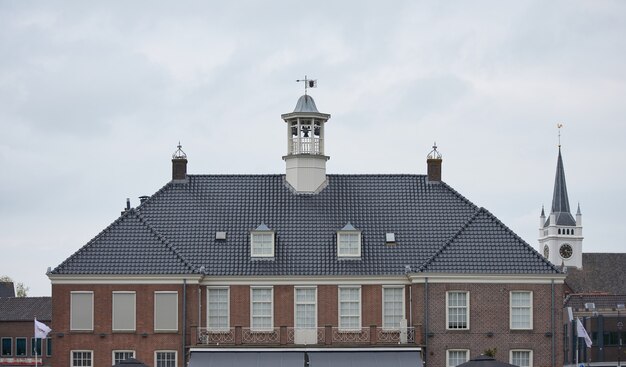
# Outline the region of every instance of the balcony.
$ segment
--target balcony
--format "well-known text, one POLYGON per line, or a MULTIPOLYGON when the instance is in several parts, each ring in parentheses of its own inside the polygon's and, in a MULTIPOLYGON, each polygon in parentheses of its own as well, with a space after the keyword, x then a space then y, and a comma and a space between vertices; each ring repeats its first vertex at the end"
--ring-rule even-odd
POLYGON ((280 327, 264 330, 254 330, 239 326, 234 328, 214 330, 202 327, 195 327, 195 346, 215 346, 224 345, 228 346, 239 345, 333 345, 337 346, 358 345, 416 345, 418 341, 416 337, 416 328, 411 327, 401 330, 387 329, 375 326, 366 327, 358 329, 345 330, 330 326, 314 328, 306 328, 280 327))

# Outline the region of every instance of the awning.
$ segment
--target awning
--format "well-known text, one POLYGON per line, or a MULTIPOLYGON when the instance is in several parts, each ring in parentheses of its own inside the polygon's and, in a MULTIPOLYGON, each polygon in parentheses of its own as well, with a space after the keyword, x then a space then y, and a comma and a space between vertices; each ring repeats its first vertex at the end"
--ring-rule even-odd
POLYGON ((383 366, 406 367, 422 367, 422 360, 420 351, 411 350, 409 351, 404 350, 390 351, 312 351, 308 352, 309 362, 309 367, 374 367, 383 366))
POLYGON ((234 351, 222 352, 218 351, 204 352, 192 352, 189 361, 188 367, 260 367, 304 367, 304 351, 276 351, 268 352, 248 351, 242 350, 240 351, 234 351))

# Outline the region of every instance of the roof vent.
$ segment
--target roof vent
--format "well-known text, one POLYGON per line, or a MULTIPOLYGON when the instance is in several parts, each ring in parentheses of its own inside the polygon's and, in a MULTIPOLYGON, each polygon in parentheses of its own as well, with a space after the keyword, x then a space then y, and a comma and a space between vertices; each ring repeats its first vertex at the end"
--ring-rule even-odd
POLYGON ((625 310, 625 304, 623 303, 619 304, 616 305, 617 309, 623 310, 624 308, 625 310))
POLYGON ((386 233, 386 243, 389 244, 395 244, 395 233, 386 233))
POLYGON ((596 306, 595 308, 595 303, 591 302, 589 303, 585 303, 585 309, 590 310, 595 310, 596 306))
POLYGON ((143 196, 139 196, 140 204, 147 200, 149 197, 150 196, 145 196, 145 195, 143 196))
POLYGON ((218 231, 217 233, 216 231, 215 239, 218 240, 226 240, 226 232, 224 231, 218 231))

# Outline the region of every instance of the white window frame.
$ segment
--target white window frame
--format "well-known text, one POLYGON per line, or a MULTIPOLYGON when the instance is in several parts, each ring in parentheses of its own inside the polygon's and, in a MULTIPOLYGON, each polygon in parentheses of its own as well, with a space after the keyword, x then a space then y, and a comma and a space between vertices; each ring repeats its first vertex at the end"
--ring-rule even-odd
POLYGON ((112 304, 112 317, 111 321, 112 331, 117 332, 130 332, 136 330, 136 300, 137 300, 135 291, 113 291, 111 300, 112 304), (130 294, 134 295, 133 306, 133 324, 132 328, 125 329, 123 328, 115 328, 115 294, 130 294))
POLYGON ((337 245, 337 258, 360 258, 362 253, 362 240, 361 231, 357 230, 341 230, 337 232, 337 239, 336 237, 337 245), (357 253, 346 253, 345 246, 342 246, 343 242, 341 237, 346 235, 357 235, 357 253))
POLYGON ((446 330, 470 330, 470 292, 463 290, 451 290, 446 292, 446 330), (459 309, 464 308, 466 309, 466 328, 450 327, 450 308, 452 307, 459 309), (466 297, 466 304, 464 307, 460 306, 450 306, 450 293, 465 293, 466 297))
POLYGON ((175 350, 155 350, 154 353, 154 367, 158 367, 157 358, 158 353, 174 353, 174 358, 175 364, 173 365, 177 366, 178 358, 177 351, 175 350))
POLYGON ((509 362, 509 363, 513 364, 513 353, 516 352, 528 352, 529 354, 529 365, 527 366, 520 366, 523 367, 533 367, 533 350, 531 349, 511 349, 509 355, 510 355, 509 362))
POLYGON ((533 297, 533 292, 526 290, 510 290, 509 305, 509 312, 510 330, 533 330, 533 304, 534 306, 533 297), (530 306, 528 306, 529 310, 529 327, 513 327, 513 298, 513 293, 529 293, 529 300, 530 306))
POLYGON ((208 286, 207 289, 206 301, 207 303, 207 329, 211 331, 230 331, 230 288, 227 286, 208 286), (217 327, 211 326, 210 322, 211 316, 210 312, 211 310, 210 306, 211 304, 209 300, 210 294, 212 290, 226 290, 226 305, 227 309, 226 320, 226 327, 217 327))
POLYGON ((273 258, 275 255, 275 232, 271 230, 255 230, 250 232, 250 251, 251 257, 256 258, 273 258), (271 253, 269 254, 258 253, 258 249, 255 246, 255 236, 259 235, 271 235, 271 253))
POLYGON ((0 358, 11 357, 13 356, 13 352, 14 346, 13 337, 4 337, 0 338, 0 358), (6 339, 11 340, 11 344, 9 352, 9 354, 3 354, 4 350, 3 345, 4 347, 4 340, 8 340, 6 339))
MULTIPOLYGON (((274 327, 274 291, 273 286, 256 286, 254 287, 250 287, 250 329, 255 332, 261 332, 272 331, 274 327), (254 310, 254 303, 253 296, 254 290, 270 290, 270 326, 263 328, 254 326, 254 317, 255 319, 254 310)), ((264 316, 258 316, 261 317, 266 317, 264 316)))
POLYGON ((32 337, 30 339, 30 355, 33 356, 37 355, 39 357, 43 356, 44 350, 44 343, 42 338, 38 338, 32 337), (35 349, 37 349, 37 340, 39 340, 39 353, 35 353, 35 349))
POLYGON ((405 286, 391 285, 383 285, 382 288, 382 318, 383 330, 400 330, 401 324, 397 326, 385 324, 385 310, 386 312, 385 303, 385 291, 392 289, 402 289, 402 299, 401 297, 402 304, 401 308, 402 312, 402 319, 406 319, 405 290, 405 286))
MULTIPOLYGON (((315 326, 313 327, 317 328, 318 322, 318 297, 317 286, 298 286, 294 288, 294 315, 293 313, 294 321, 294 328, 296 328, 297 318, 297 306, 302 305, 313 304, 315 309, 314 313, 315 323, 314 321, 315 326), (297 290, 301 290, 306 288, 307 290, 314 289, 315 299, 313 303, 309 302, 297 302, 297 290)), ((297 327, 300 329, 305 329, 301 327, 297 327)))
POLYGON ((359 284, 359 286, 338 286, 338 293, 337 297, 338 303, 338 310, 337 314, 338 318, 338 327, 340 331, 361 331, 362 327, 362 288, 359 284), (359 310, 358 319, 358 329, 351 327, 347 327, 342 324, 342 316, 348 316, 352 317, 356 315, 341 315, 341 302, 342 304, 341 295, 341 291, 344 289, 358 289, 359 298, 358 299, 359 310))
POLYGON ((93 367, 94 365, 94 355, 93 350, 70 350, 70 366, 73 367, 93 367), (83 366, 75 366, 74 363, 74 358, 73 354, 75 353, 89 353, 90 358, 90 362, 91 362, 89 366, 81 365, 83 366))
POLYGON ((450 353, 453 352, 464 352, 466 356, 465 359, 466 360, 460 363, 463 363, 469 361, 469 353, 470 353, 469 349, 450 349, 446 350, 446 366, 449 367, 454 367, 457 365, 451 365, 450 362, 450 353))
POLYGON ((153 327, 155 332, 177 332, 179 328, 179 313, 178 306, 179 302, 178 291, 154 291, 154 299, 153 304, 154 302, 153 308, 154 306, 153 313, 154 323, 153 327), (175 320, 176 318, 176 327, 172 329, 161 329, 157 328, 157 312, 156 314, 157 301, 156 303, 157 294, 176 294, 176 309, 175 311, 176 315, 175 320))
POLYGON ((112 365, 113 365, 117 364, 115 356, 116 353, 132 353, 132 356, 129 358, 136 358, 136 355, 135 350, 113 350, 112 353, 112 365))
POLYGON ((14 357, 27 357, 28 355, 28 338, 26 337, 15 337, 14 353, 14 357), (18 348, 17 343, 18 345, 18 340, 24 340, 24 345, 25 349, 24 354, 18 354, 18 348))
POLYGON ((70 294, 70 331, 94 331, 94 301, 95 299, 93 291, 71 291, 70 294), (78 328, 74 326, 74 319, 73 315, 74 303, 72 297, 75 294, 91 294, 91 328, 78 328))

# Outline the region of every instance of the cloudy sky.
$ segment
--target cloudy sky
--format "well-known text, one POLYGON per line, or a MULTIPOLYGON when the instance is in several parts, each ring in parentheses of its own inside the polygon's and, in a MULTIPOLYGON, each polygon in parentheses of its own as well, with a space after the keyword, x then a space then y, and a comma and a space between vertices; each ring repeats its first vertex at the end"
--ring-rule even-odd
POLYGON ((294 81, 307 75, 318 80, 319 87, 311 91, 320 111, 332 114, 325 134, 329 173, 426 173, 426 156, 435 140, 443 154, 443 180, 476 204, 487 208, 535 248, 541 204, 550 207, 557 154, 557 122, 563 122, 561 141, 571 206, 582 205, 586 252, 624 252, 623 209, 626 205, 626 63, 626 2, 620 1, 313 1, 234 1, 192 2, 119 1, 39 2, 0 0, 0 272, 28 285, 32 295, 50 295, 47 267, 55 267, 118 217, 128 196, 135 207, 139 196, 153 194, 171 178, 171 156, 179 140, 189 157, 189 173, 279 173, 284 172, 285 126, 279 114, 292 111, 304 87, 294 81))

